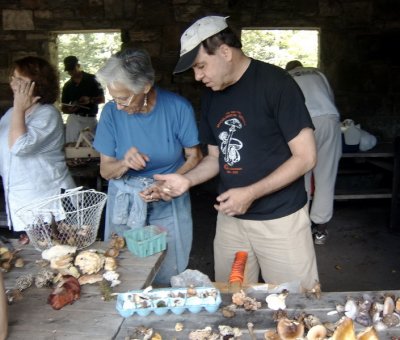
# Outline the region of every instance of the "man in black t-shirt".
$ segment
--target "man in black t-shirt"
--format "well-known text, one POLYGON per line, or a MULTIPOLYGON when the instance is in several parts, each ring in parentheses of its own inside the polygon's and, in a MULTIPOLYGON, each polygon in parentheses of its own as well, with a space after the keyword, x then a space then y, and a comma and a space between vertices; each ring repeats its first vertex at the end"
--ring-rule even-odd
POLYGON ((202 100, 202 115, 200 123, 201 141, 208 145, 208 153, 198 165, 183 176, 175 174, 153 176, 156 180, 165 181, 159 187, 159 196, 164 199, 180 195, 191 187, 220 175, 219 195, 214 206, 218 212, 216 233, 214 243, 215 281, 227 282, 230 277, 231 267, 237 251, 248 252, 245 279, 248 283, 258 282, 260 268, 264 282, 275 284, 298 281, 303 289, 311 289, 318 283, 318 275, 303 175, 316 164, 316 150, 312 122, 301 91, 290 75, 279 67, 249 58, 241 50, 241 42, 228 26, 224 17, 210 16, 199 20, 186 30, 181 38, 181 55, 174 74, 193 68, 195 78, 206 86, 202 100))
POLYGON ((77 141, 80 133, 83 129, 88 128, 94 133, 96 128, 97 122, 96 116, 98 111, 98 104, 105 102, 104 92, 100 84, 96 80, 94 75, 82 71, 77 57, 73 56, 69 56, 64 59, 65 70, 72 78, 65 83, 62 92, 62 112, 69 114, 66 127, 66 143, 77 141))

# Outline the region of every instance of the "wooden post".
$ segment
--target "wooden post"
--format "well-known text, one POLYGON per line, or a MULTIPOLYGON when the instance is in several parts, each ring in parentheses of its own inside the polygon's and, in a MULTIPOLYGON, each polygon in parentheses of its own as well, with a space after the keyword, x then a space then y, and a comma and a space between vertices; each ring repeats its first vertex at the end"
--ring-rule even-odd
POLYGON ((0 272, 0 340, 2 340, 6 339, 8 330, 8 317, 7 306, 7 302, 4 284, 3 281, 3 276, 1 270, 0 272))

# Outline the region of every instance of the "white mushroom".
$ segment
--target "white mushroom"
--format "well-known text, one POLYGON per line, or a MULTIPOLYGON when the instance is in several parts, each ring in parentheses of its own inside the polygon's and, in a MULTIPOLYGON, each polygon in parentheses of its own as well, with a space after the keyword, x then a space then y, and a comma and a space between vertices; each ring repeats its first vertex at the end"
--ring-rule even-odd
POLYGON ((348 299, 344 307, 344 312, 345 316, 352 319, 353 320, 356 318, 359 312, 359 307, 357 303, 354 299, 348 299))
POLYGON ((286 309, 286 305, 285 301, 287 294, 286 294, 280 293, 282 294, 271 294, 266 297, 266 301, 268 305, 268 309, 269 308, 273 310, 277 310, 282 309, 282 310, 286 309))
POLYGON ((384 300, 383 308, 382 312, 383 316, 390 314, 394 312, 395 306, 394 300, 390 296, 386 296, 384 300))
POLYGON ((65 245, 56 245, 52 247, 43 251, 42 254, 42 258, 48 261, 50 261, 54 258, 63 256, 68 255, 72 255, 76 253, 77 247, 73 246, 65 245))

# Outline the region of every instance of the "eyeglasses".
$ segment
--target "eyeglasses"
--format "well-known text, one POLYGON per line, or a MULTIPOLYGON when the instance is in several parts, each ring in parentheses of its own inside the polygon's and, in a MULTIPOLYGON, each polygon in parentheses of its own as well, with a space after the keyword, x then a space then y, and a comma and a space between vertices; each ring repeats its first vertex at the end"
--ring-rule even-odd
POLYGON ((114 98, 109 102, 114 102, 116 104, 120 106, 127 107, 131 104, 132 101, 135 96, 133 93, 130 97, 126 98, 114 98))
POLYGON ((9 82, 15 81, 20 82, 25 82, 27 81, 19 77, 17 77, 13 75, 12 74, 9 78, 9 82))

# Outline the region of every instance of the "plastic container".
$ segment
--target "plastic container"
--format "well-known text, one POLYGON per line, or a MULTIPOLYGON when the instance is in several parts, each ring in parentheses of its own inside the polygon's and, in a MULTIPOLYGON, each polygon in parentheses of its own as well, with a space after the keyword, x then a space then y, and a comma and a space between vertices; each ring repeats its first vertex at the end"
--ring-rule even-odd
POLYGON ((130 252, 139 257, 146 257, 162 251, 166 249, 166 238, 167 232, 162 228, 154 225, 150 225, 142 228, 132 229, 124 232, 124 237, 126 241, 127 246, 130 252))
POLYGON ((137 290, 118 294, 116 308, 122 317, 126 318, 136 314, 140 316, 146 316, 153 312, 157 315, 163 315, 169 312, 179 315, 187 311, 194 313, 198 313, 203 310, 212 313, 217 311, 221 303, 221 297, 218 289, 210 287, 195 287, 197 294, 194 296, 187 296, 187 290, 182 288, 166 288, 156 289, 146 292, 142 290, 137 290))

